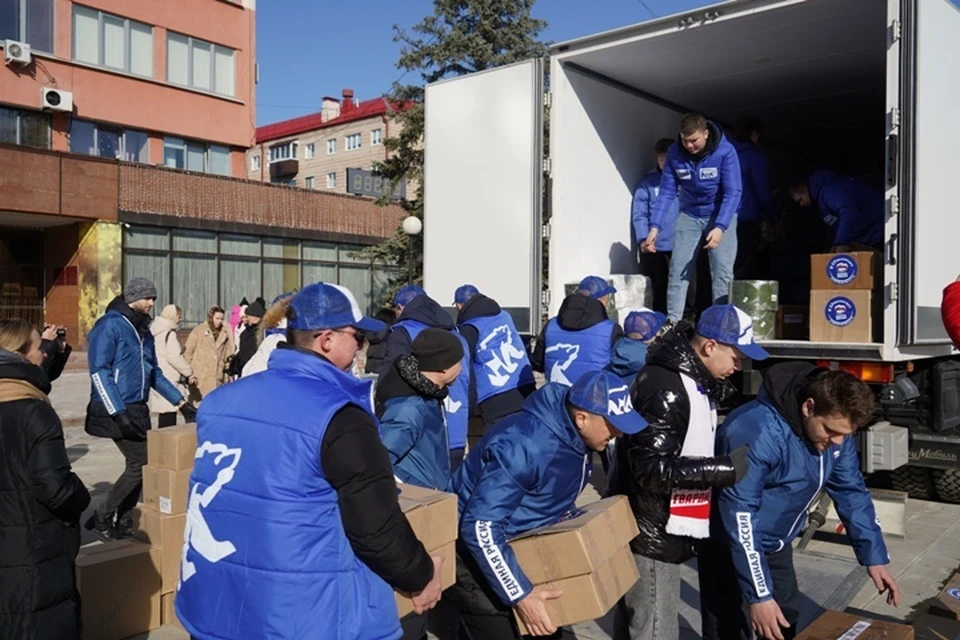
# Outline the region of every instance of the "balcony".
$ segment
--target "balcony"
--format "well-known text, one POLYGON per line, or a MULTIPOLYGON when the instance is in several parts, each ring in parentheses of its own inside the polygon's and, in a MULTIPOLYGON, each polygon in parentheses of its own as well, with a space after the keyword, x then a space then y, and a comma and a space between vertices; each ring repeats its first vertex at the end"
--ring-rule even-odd
POLYGON ((273 162, 268 166, 270 167, 270 179, 290 177, 295 176, 299 171, 299 161, 296 159, 288 159, 273 162))

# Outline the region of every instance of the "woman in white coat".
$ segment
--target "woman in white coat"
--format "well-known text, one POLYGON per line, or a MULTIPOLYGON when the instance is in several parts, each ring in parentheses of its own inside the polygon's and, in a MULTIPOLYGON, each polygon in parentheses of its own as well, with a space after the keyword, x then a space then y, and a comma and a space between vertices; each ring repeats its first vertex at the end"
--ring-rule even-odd
MULTIPOLYGON (((171 304, 164 307, 160 315, 151 324, 150 330, 154 338, 158 364, 164 376, 186 395, 188 391, 187 384, 196 385, 197 381, 192 368, 183 355, 183 350, 178 336, 178 332, 182 318, 182 313, 179 307, 171 304)), ((150 410, 159 413, 158 427, 163 427, 176 425, 178 409, 155 391, 151 389, 150 410)))

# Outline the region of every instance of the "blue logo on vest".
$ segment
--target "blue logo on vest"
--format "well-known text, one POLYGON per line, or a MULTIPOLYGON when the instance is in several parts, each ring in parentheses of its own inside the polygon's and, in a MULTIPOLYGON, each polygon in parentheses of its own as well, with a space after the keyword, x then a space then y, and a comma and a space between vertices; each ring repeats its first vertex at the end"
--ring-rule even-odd
POLYGON ((852 300, 843 296, 838 296, 831 299, 827 304, 825 310, 825 315, 828 322, 833 325, 839 327, 844 327, 850 325, 854 320, 856 316, 856 307, 852 300))
POLYGON ((523 351, 516 348, 513 343, 513 334, 509 326, 505 324, 494 328, 490 335, 479 343, 478 348, 481 351, 491 350, 491 359, 486 363, 488 380, 495 387, 502 387, 508 383, 511 376, 519 367, 526 355, 523 351))
POLYGON ((841 254, 833 257, 829 260, 826 266, 826 272, 830 281, 838 285, 846 285, 852 283, 856 278, 858 274, 858 265, 851 255, 841 254))

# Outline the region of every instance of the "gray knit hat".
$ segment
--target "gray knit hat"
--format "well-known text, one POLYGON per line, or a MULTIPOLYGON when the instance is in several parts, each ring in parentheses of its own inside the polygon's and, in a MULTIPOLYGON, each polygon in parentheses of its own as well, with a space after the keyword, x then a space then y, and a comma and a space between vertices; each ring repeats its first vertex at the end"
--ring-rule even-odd
POLYGON ((146 278, 142 277, 135 277, 128 282, 123 295, 124 301, 128 304, 144 299, 157 298, 157 290, 153 282, 146 278))

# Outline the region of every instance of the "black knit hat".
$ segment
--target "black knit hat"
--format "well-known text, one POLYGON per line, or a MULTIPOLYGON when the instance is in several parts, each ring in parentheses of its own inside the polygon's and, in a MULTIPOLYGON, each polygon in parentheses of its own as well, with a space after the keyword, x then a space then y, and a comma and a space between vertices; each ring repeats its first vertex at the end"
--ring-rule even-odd
POLYGON ((264 306, 258 298, 257 300, 247 306, 244 311, 244 314, 248 316, 261 318, 265 315, 266 311, 264 306))
POLYGON ((437 372, 447 370, 463 359, 464 352, 462 344, 456 335, 447 330, 432 328, 428 328, 419 333, 412 344, 412 354, 418 361, 420 371, 426 371, 437 372))

